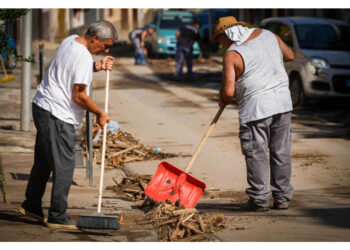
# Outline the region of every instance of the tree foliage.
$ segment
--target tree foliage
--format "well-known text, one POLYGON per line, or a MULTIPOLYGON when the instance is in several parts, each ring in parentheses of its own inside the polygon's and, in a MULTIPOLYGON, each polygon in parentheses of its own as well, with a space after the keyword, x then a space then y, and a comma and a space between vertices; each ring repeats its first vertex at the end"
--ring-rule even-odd
MULTIPOLYGON (((0 9, 0 20, 1 20, 5 22, 15 22, 17 18, 20 18, 21 16, 25 15, 30 11, 27 9, 0 9)), ((10 47, 9 42, 10 38, 4 31, 0 30, 0 56, 5 55, 15 54, 15 52, 11 46, 10 47)), ((30 57, 24 58, 21 55, 17 55, 17 60, 22 61, 35 63, 34 59, 30 57)))
POLYGON ((29 10, 27 9, 0 9, 0 20, 12 22, 15 22, 17 18, 21 17, 22 16, 27 14, 29 10))

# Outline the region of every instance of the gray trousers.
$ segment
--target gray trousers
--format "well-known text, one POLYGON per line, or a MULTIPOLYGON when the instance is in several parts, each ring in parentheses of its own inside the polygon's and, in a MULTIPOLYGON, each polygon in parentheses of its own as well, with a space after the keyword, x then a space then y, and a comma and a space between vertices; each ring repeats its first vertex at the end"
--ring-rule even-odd
POLYGON ((48 217, 48 222, 64 222, 67 218, 66 212, 68 195, 72 182, 75 163, 74 144, 75 129, 73 125, 64 122, 56 118, 52 114, 33 103, 32 109, 34 122, 37 130, 34 157, 34 164, 31 171, 25 195, 26 199, 22 205, 25 208, 31 211, 42 212, 42 197, 45 191, 46 185, 52 171, 52 181, 51 200, 48 217))
POLYGON ((242 152, 245 157, 247 169, 247 179, 250 186, 246 191, 250 198, 255 204, 266 207, 269 205, 269 200, 272 192, 273 200, 278 204, 288 204, 292 197, 293 189, 290 182, 291 176, 291 112, 278 114, 268 118, 240 125, 240 130, 239 135, 241 143, 242 152), (268 189, 269 179, 270 181, 271 190, 268 189), (267 152, 268 147, 270 152, 269 158, 267 152))
POLYGON ((185 59, 186 61, 187 71, 187 75, 190 76, 192 76, 192 68, 193 54, 192 49, 190 49, 179 47, 176 52, 175 58, 176 62, 176 68, 175 77, 180 78, 182 77, 182 70, 184 63, 185 59))

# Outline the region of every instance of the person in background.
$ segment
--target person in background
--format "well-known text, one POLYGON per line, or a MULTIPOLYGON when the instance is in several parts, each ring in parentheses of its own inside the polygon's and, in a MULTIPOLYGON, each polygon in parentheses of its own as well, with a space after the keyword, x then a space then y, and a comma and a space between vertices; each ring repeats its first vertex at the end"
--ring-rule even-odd
POLYGON ((186 59, 187 71, 187 78, 192 81, 193 77, 192 73, 193 51, 193 45, 196 40, 200 45, 200 37, 198 31, 201 26, 199 22, 196 21, 192 24, 187 24, 183 26, 177 31, 176 36, 177 40, 176 49, 176 53, 175 57, 176 63, 175 80, 181 81, 183 77, 183 68, 184 62, 186 59))
POLYGON ((130 32, 129 37, 129 38, 132 42, 134 45, 135 52, 134 53, 135 61, 135 65, 145 65, 149 64, 146 61, 147 51, 145 47, 145 41, 148 36, 150 36, 155 33, 156 29, 154 25, 153 24, 143 27, 137 28, 130 32))

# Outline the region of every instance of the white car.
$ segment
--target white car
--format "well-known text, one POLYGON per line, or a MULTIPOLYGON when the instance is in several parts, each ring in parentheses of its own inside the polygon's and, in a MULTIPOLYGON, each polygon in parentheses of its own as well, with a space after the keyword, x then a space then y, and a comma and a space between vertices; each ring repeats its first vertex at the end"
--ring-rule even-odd
POLYGON ((261 23, 261 28, 270 30, 276 34, 288 45, 292 48, 295 54, 295 60, 284 64, 289 77, 291 94, 294 106, 304 105, 308 98, 339 98, 350 97, 350 24, 348 23, 335 20, 319 18, 289 17, 263 19, 261 23))

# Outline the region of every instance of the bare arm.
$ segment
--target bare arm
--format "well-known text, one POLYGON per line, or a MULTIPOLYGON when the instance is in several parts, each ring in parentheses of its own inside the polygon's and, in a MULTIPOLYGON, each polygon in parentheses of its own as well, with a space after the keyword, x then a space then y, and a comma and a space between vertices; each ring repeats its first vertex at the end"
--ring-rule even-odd
POLYGON ((144 43, 146 39, 147 35, 147 31, 145 30, 144 30, 141 35, 141 46, 144 50, 144 43))
POLYGON ((77 105, 78 105, 86 110, 95 114, 97 119, 96 119, 98 124, 103 128, 105 123, 110 121, 110 119, 108 115, 100 109, 97 106, 89 97, 86 92, 86 89, 87 85, 85 84, 74 84, 73 89, 73 99, 77 105))
POLYGON ((180 35, 180 31, 179 29, 176 33, 176 39, 178 39, 180 35))
POLYGON ((223 75, 222 82, 220 90, 220 94, 219 107, 223 107, 227 105, 231 102, 235 92, 235 65, 234 63, 236 59, 236 54, 232 51, 228 51, 230 52, 226 52, 223 61, 223 75))
POLYGON ((294 60, 294 53, 291 48, 282 41, 278 35, 275 35, 277 39, 283 55, 283 61, 286 62, 294 60))

